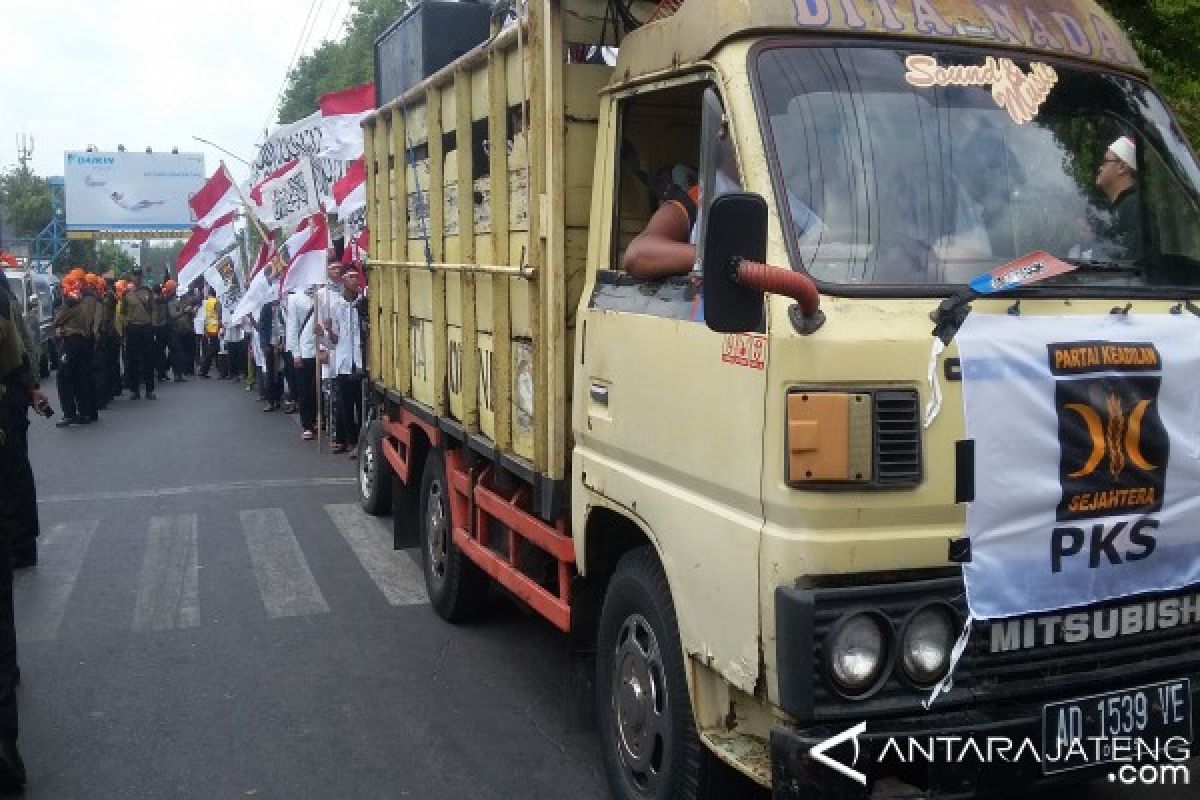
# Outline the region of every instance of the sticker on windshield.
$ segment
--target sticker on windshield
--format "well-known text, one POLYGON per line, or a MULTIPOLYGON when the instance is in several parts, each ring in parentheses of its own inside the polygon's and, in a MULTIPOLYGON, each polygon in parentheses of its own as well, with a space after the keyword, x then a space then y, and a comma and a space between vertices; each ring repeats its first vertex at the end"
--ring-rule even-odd
POLYGON ((926 88, 937 86, 968 86, 991 87, 991 94, 998 106, 1007 111, 1017 124, 1025 124, 1034 119, 1058 80, 1057 72, 1050 66, 1039 62, 1031 64, 1029 73, 1025 72, 1009 58, 987 57, 982 65, 941 65, 935 56, 915 54, 906 58, 906 81, 916 88, 926 88))
POLYGON ((990 294, 1024 286, 1074 271, 1077 267, 1054 257, 1049 253, 1038 251, 998 267, 971 280, 969 286, 977 294, 990 294))

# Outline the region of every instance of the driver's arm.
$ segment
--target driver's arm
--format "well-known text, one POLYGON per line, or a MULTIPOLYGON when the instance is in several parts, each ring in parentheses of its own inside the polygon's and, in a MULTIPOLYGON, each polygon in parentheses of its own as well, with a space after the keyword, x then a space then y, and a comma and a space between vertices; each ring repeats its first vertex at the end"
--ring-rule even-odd
POLYGON ((690 231, 689 215, 681 203, 671 201, 660 206, 642 231, 630 242, 623 259, 622 266, 632 277, 649 280, 690 273, 693 268, 696 258, 696 247, 688 242, 690 231))

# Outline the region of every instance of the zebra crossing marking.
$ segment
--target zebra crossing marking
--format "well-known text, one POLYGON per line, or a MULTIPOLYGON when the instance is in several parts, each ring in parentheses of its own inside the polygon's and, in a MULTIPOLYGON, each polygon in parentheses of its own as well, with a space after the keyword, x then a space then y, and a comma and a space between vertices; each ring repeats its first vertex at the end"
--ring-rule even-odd
POLYGON ((263 603, 270 618, 298 616, 329 612, 329 607, 313 576, 293 531, 282 508, 241 510, 240 517, 263 603))
POLYGON ((39 565, 36 569, 19 572, 14 576, 14 592, 20 592, 19 610, 16 616, 19 641, 38 642, 54 640, 86 557, 90 543, 99 524, 99 518, 87 521, 58 524, 43 532, 39 542, 39 565))
POLYGON ((428 602, 423 571, 406 552, 393 550, 392 533, 380 520, 367 514, 358 504, 330 504, 323 507, 342 537, 354 552, 364 569, 392 606, 422 605, 428 602))
POLYGON ((194 627, 199 624, 200 614, 198 591, 198 518, 196 514, 186 514, 170 517, 157 515, 150 520, 133 622, 134 630, 163 630, 194 627))

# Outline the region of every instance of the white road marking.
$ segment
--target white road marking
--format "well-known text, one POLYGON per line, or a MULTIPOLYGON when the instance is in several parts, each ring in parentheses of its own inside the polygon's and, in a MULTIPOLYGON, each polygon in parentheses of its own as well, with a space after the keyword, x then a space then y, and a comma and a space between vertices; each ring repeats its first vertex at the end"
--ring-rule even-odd
POLYGON ((99 523, 99 519, 82 522, 76 522, 54 525, 39 537, 39 567, 18 572, 14 576, 14 593, 18 594, 16 619, 19 640, 33 642, 55 640, 68 603, 82 568, 90 543, 99 523))
POLYGON ((352 478, 318 478, 272 479, 203 484, 184 486, 88 493, 44 495, 37 498, 40 504, 157 498, 202 493, 223 493, 241 491, 258 491, 268 489, 355 485, 358 479, 352 478))
POLYGON ((393 550, 392 533, 379 519, 366 514, 358 504, 332 504, 324 506, 326 511, 341 535, 352 549, 365 570, 392 606, 420 605, 428 603, 423 571, 406 552, 393 550))
POLYGON ((305 615, 328 612, 329 608, 310 570, 292 529, 282 509, 272 508, 240 511, 240 516, 261 596, 269 617, 274 618, 305 615))
POLYGON ((165 630, 193 627, 199 624, 198 574, 198 519, 196 514, 185 514, 171 517, 155 516, 150 521, 133 622, 134 630, 165 630))

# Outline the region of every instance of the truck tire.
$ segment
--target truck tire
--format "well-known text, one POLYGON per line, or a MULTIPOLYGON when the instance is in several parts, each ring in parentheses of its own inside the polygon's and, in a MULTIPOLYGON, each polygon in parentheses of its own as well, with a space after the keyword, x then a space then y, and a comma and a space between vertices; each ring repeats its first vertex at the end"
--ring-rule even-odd
POLYGON ((646 545, 623 555, 606 590, 598 628, 596 658, 596 710, 602 754, 610 792, 618 800, 693 800, 722 797, 735 776, 703 746, 695 729, 674 608, 664 573, 653 550, 646 545))
POLYGON ((358 443, 359 455, 357 463, 360 504, 364 511, 375 516, 385 515, 391 511, 392 499, 392 475, 390 466, 382 452, 382 428, 377 417, 372 416, 366 424, 362 426, 358 443))
POLYGON ((482 608, 488 589, 488 576, 453 543, 449 490, 443 455, 440 450, 432 449, 427 456, 420 489, 420 544, 423 566, 430 603, 439 616, 451 623, 464 622, 478 615, 482 608))

